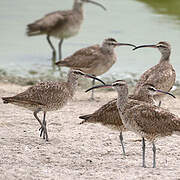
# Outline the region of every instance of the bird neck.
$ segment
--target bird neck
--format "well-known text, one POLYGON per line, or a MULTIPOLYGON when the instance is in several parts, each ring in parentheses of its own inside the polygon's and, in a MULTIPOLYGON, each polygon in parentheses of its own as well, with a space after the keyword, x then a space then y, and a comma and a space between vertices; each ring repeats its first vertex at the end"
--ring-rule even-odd
POLYGON ((117 106, 120 113, 122 113, 125 109, 125 107, 128 102, 128 87, 125 88, 120 90, 116 90, 118 91, 117 106))
POLYGON ((170 60, 170 52, 165 52, 161 53, 162 55, 160 61, 161 62, 169 62, 170 60))
POLYGON ((83 3, 79 2, 78 2, 75 0, 73 7, 73 9, 74 11, 79 13, 82 14, 83 14, 83 3))
POLYGON ((109 46, 105 44, 103 44, 100 48, 103 53, 112 54, 114 53, 114 47, 113 46, 109 46))

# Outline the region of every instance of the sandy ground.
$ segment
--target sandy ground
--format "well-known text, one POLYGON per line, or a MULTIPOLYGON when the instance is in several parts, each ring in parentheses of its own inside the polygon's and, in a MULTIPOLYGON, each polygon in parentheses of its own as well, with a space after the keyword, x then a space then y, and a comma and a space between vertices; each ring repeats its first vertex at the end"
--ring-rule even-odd
MULTIPOLYGON (((50 141, 48 143, 39 137, 39 125, 33 116, 31 111, 9 104, 5 106, 0 100, 0 179, 3 180, 23 179, 21 180, 40 179, 78 180, 95 180, 140 179, 180 179, 180 140, 179 136, 175 135, 161 139, 156 142, 157 152, 157 169, 152 169, 152 148, 151 144, 147 143, 146 158, 146 163, 148 168, 141 168, 142 158, 142 153, 141 142, 133 141, 141 138, 130 132, 124 133, 124 139, 127 156, 123 157, 119 140, 119 132, 109 129, 99 124, 88 124, 78 125, 81 121, 78 116, 92 112, 116 96, 116 92, 97 92, 96 97, 99 101, 93 102, 88 102, 89 95, 85 94, 83 90, 79 90, 74 98, 74 100, 61 110, 54 112, 48 112, 47 118, 49 137, 50 141)), ((27 88, 16 85, 0 83, 0 96, 6 96, 13 95, 27 88)), ((176 99, 166 98, 161 106, 168 108, 173 112, 180 115, 180 96, 176 99)))

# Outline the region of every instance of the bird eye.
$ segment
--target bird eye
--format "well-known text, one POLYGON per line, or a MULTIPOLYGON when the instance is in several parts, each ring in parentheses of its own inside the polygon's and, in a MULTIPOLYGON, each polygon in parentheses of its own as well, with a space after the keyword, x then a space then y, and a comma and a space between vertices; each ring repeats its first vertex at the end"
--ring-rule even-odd
POLYGON ((156 91, 154 88, 150 87, 147 89, 151 91, 156 91))
POLYGON ((166 46, 160 45, 157 46, 161 48, 166 48, 166 46))

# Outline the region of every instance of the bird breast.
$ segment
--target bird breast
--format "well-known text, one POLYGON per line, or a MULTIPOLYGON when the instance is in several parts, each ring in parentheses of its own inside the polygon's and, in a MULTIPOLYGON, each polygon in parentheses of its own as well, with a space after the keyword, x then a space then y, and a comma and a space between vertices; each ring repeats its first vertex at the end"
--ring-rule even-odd
POLYGON ((117 59, 115 54, 111 54, 113 55, 107 55, 103 57, 102 56, 102 60, 99 60, 95 67, 93 67, 91 71, 92 71, 91 74, 93 74, 97 76, 101 75, 108 71, 113 65, 116 61, 117 59))

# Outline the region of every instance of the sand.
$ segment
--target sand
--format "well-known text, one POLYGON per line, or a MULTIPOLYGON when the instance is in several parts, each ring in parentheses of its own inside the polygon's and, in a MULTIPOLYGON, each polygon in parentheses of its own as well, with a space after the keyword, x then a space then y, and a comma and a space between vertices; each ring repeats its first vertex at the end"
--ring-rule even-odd
MULTIPOLYGON (((98 91, 96 94, 97 101, 93 102, 88 101, 89 95, 84 93, 84 90, 79 89, 74 98, 69 104, 59 111, 47 113, 47 126, 49 134, 49 142, 45 142, 39 135, 39 125, 37 121, 33 116, 31 111, 10 104, 4 105, 0 100, 0 180, 9 180, 20 179, 24 180, 39 179, 48 179, 52 180, 56 179, 65 180, 96 180, 139 179, 180 179, 180 140, 179 136, 175 135, 161 139, 156 142, 157 152, 157 168, 152 168, 152 145, 147 142, 146 159, 147 168, 142 168, 142 147, 140 141, 135 141, 141 138, 130 132, 123 133, 127 156, 123 157, 119 139, 119 132, 110 129, 99 124, 86 124, 80 125, 81 120, 77 116, 93 112, 98 108, 116 96, 116 92, 110 91, 98 91)), ((26 87, 10 84, 0 83, 0 97, 13 95, 26 89, 26 87)), ((180 116, 180 96, 175 99, 167 97, 163 102, 162 106, 169 109, 180 116)))

